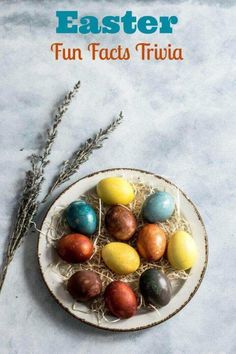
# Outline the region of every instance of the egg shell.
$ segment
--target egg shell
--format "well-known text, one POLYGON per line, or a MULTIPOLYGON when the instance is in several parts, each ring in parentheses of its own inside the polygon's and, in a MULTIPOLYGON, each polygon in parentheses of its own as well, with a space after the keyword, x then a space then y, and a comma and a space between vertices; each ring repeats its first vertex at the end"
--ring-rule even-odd
POLYGON ((128 181, 123 178, 119 177, 109 177, 102 179, 97 185, 97 193, 104 203, 111 205, 114 204, 121 204, 126 205, 132 202, 133 201, 135 196, 133 187, 131 185, 128 181))
POLYGON ((74 231, 87 235, 91 235, 96 231, 97 225, 97 216, 95 211, 93 207, 85 202, 81 200, 79 200, 71 203, 66 209, 65 213, 66 219, 69 225, 74 231))
POLYGON ((139 285, 141 294, 142 294, 145 300, 146 304, 151 304, 155 306, 164 306, 168 304, 171 299, 171 292, 172 294, 171 284, 168 278, 164 273, 157 270, 157 269, 152 268, 143 272, 140 278, 139 285))
POLYGON ((165 192, 156 192, 148 197, 144 203, 142 210, 142 212, 144 219, 151 223, 162 222, 166 220, 171 217, 174 211, 175 207, 175 203, 173 198, 169 193, 165 192))
POLYGON ((57 243, 57 252, 60 257, 65 261, 69 263, 79 263, 87 261, 92 255, 93 253, 94 247, 92 241, 87 237, 83 235, 79 234, 75 233, 77 234, 69 234, 62 237, 57 243))
POLYGON ((109 311, 115 316, 119 318, 124 319, 132 317, 137 312, 137 308, 138 304, 137 301, 137 297, 133 290, 125 283, 121 281, 113 281, 106 287, 104 295, 105 304, 109 311))
POLYGON ((170 238, 168 243, 167 254, 168 259, 173 268, 180 270, 185 270, 189 269, 196 263, 197 257, 197 249, 196 244, 192 236, 185 231, 179 230, 173 234, 170 238))
POLYGON ((106 228, 109 234, 118 240, 125 241, 125 240, 129 240, 133 235, 134 234, 137 227, 137 222, 136 218, 132 212, 126 207, 120 205, 117 205, 110 207, 105 216, 105 222, 106 228))
POLYGON ((165 233, 158 225, 154 224, 146 224, 139 230, 138 234, 137 243, 137 248, 140 255, 144 258, 151 261, 156 261, 158 260, 164 255, 167 244, 167 239, 165 233))
POLYGON ((114 273, 125 275, 131 273, 137 270, 140 264, 140 259, 138 254, 134 248, 127 244, 120 242, 111 242, 104 246, 102 250, 102 257, 104 262, 110 270, 111 269, 114 273))
POLYGON ((78 301, 83 302, 93 299, 99 295, 101 293, 102 289, 102 283, 99 276, 95 272, 91 271, 78 271, 72 275, 69 279, 67 285, 67 289, 73 298, 78 301))

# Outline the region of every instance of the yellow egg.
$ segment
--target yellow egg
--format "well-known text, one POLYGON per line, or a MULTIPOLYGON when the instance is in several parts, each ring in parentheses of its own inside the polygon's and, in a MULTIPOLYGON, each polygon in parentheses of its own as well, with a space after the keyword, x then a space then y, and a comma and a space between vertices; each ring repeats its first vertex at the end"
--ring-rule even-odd
POLYGON ((197 248, 194 240, 190 234, 184 231, 179 230, 172 235, 168 243, 168 247, 167 252, 168 259, 171 264, 173 268, 180 270, 186 270, 192 267, 195 263, 197 259, 197 248))
POLYGON ((115 273, 125 275, 133 272, 137 270, 140 264, 140 259, 138 254, 135 249, 127 244, 120 242, 111 242, 104 246, 102 250, 102 257, 104 262, 107 266, 109 268, 115 273))
POLYGON ((126 205, 133 201, 133 200, 135 196, 133 188, 129 182, 124 179, 120 177, 109 177, 103 179, 98 183, 97 187, 97 191, 98 195, 102 200, 104 203, 109 204, 122 204, 126 205))

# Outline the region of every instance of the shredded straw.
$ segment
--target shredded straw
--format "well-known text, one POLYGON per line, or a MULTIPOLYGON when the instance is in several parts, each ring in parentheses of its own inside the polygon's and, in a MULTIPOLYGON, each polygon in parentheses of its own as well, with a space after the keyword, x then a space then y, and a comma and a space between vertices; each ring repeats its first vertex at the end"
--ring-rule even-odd
MULTIPOLYGON (((56 273, 66 288, 66 282, 72 274, 79 270, 90 270, 95 272, 100 276, 104 290, 107 285, 112 281, 117 280, 121 280, 129 284, 139 296, 139 302, 138 311, 155 311, 160 318, 160 312, 157 307, 150 305, 146 305, 139 291, 139 276, 146 270, 150 268, 155 268, 162 271, 167 275, 171 282, 173 289, 178 289, 189 276, 188 272, 184 271, 178 271, 172 268, 166 258, 161 258, 161 260, 154 262, 141 259, 141 264, 137 271, 131 274, 123 276, 113 273, 104 263, 101 256, 101 249, 108 243, 114 241, 108 234, 104 226, 104 218, 108 207, 102 204, 102 201, 98 197, 95 190, 91 190, 80 198, 91 204, 95 209, 99 217, 99 224, 97 233, 91 237, 94 244, 94 252, 91 258, 87 262, 79 264, 69 264, 62 261, 55 253, 55 262, 49 265, 48 269, 56 273)), ((67 206, 59 206, 48 225, 46 237, 48 245, 55 247, 57 240, 66 234, 71 232, 64 217, 64 211, 67 206)), ((168 239, 177 230, 185 230, 191 234, 191 230, 189 224, 180 212, 179 197, 179 191, 176 190, 175 200, 176 202, 176 208, 172 217, 166 221, 158 224, 166 233, 168 239)), ((135 200, 127 207, 136 215, 138 222, 138 230, 144 223, 141 216, 141 210, 143 203, 148 196, 158 190, 140 182, 133 184, 135 192, 135 200)), ((87 311, 85 306, 81 307, 79 303, 72 303, 71 307, 75 311, 79 311, 83 313, 95 313, 99 324, 101 321, 116 322, 120 320, 113 317, 107 317, 107 311, 104 304, 103 296, 102 295, 97 298, 87 305, 87 311)), ((135 246, 136 238, 134 235, 133 238, 128 242, 131 246, 135 246)))

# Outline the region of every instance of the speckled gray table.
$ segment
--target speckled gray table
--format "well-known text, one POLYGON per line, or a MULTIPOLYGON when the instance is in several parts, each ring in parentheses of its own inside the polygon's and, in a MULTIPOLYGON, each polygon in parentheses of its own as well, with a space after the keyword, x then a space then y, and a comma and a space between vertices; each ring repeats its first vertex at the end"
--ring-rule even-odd
MULTIPOLYGON (((26 157, 40 146, 43 132, 50 119, 51 110, 70 87, 79 79, 83 82, 80 93, 73 103, 62 124, 47 172, 49 182, 55 173, 58 165, 74 148, 100 126, 105 126, 112 116, 122 109, 127 119, 106 144, 104 149, 97 151, 80 172, 79 177, 100 169, 115 167, 132 167, 146 169, 168 177, 183 189, 198 206, 206 224, 209 236, 210 256, 206 276, 197 294, 183 311, 167 322, 155 328, 135 333, 119 334, 100 331, 82 324, 61 309, 51 297, 40 276, 36 252, 37 234, 30 234, 11 265, 0 299, 0 354, 101 354, 110 353, 211 354, 235 353, 235 299, 236 295, 235 276, 235 157, 236 145, 235 116, 236 108, 235 91, 236 9, 235 2, 224 1, 230 6, 210 5, 213 1, 199 3, 154 1, 146 2, 138 1, 134 4, 123 2, 68 1, 64 4, 60 1, 1 1, 1 97, 0 142, 1 146, 0 163, 0 248, 1 254, 13 219, 17 193, 21 189, 24 172, 28 165, 26 157), (170 42, 184 48, 185 60, 181 62, 141 62, 136 55, 131 62, 93 62, 88 59, 81 62, 55 62, 49 48, 51 43, 60 40, 68 46, 84 46, 95 38, 76 35, 58 36, 55 32, 56 21, 55 11, 62 8, 73 9, 102 16, 109 13, 121 14, 131 8, 137 15, 148 14, 175 14, 181 19, 173 37, 150 35, 148 41, 163 44, 170 42)), ((113 36, 100 36, 99 40, 105 47, 120 43, 130 47, 146 37, 138 34, 129 36, 120 34, 113 36)))

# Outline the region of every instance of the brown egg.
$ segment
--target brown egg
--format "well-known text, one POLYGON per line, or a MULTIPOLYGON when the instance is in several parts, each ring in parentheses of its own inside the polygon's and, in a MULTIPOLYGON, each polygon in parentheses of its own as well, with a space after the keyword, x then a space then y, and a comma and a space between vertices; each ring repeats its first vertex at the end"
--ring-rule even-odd
POLYGON ((81 234, 75 234, 69 234, 64 236, 58 241, 57 246, 57 252, 60 257, 65 261, 71 263, 78 263, 87 261, 92 255, 93 253, 94 247, 92 241, 87 237, 81 234))
POLYGON ((78 271, 72 275, 69 279, 67 285, 67 289, 74 299, 78 301, 85 302, 96 297, 101 293, 102 289, 102 283, 99 276, 94 272, 92 271, 78 271))
POLYGON ((105 304, 109 311, 115 316, 123 319, 132 317, 136 313, 138 304, 136 295, 132 289, 125 283, 121 281, 113 281, 106 287, 104 295, 105 304))
POLYGON ((110 207, 106 214, 105 218, 105 222, 106 228, 109 234, 118 240, 124 241, 128 240, 132 237, 135 232, 137 225, 137 221, 133 213, 127 208, 121 205, 115 205, 111 207, 110 207))
POLYGON ((158 260, 162 257, 165 252, 166 247, 167 243, 167 239, 165 234, 163 230, 158 226, 155 224, 146 224, 138 231, 137 247, 139 254, 144 258, 148 260, 154 261, 158 260))

